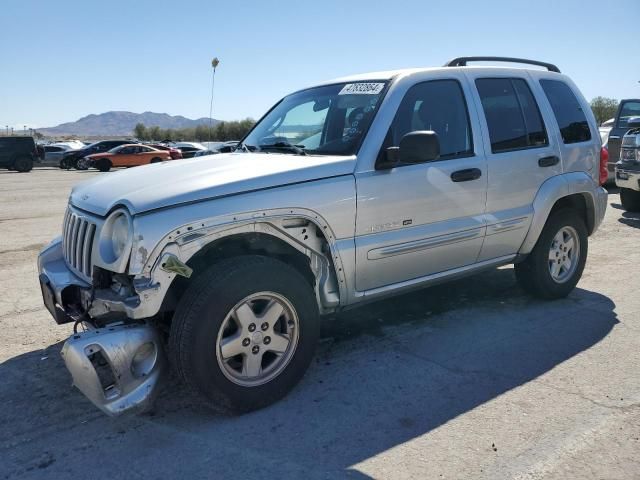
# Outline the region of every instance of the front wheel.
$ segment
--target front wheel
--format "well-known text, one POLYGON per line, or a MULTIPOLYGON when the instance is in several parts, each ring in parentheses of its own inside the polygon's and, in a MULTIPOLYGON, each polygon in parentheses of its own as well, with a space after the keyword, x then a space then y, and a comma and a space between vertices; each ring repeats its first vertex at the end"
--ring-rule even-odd
POLYGON ((260 408, 281 399, 302 378, 312 358, 319 334, 318 310, 313 289, 307 280, 294 268, 278 260, 261 256, 244 256, 221 261, 195 279, 180 301, 172 322, 169 343, 172 365, 186 385, 200 394, 210 405, 220 405, 241 412, 260 408))
POLYGON ((640 192, 631 189, 625 188, 621 188, 620 191, 621 203, 625 211, 632 212, 640 212, 640 192))
POLYGON ((571 209, 563 209, 555 212, 548 219, 535 246, 527 258, 522 262, 515 265, 516 278, 522 287, 528 292, 538 297, 548 299, 554 299, 566 297, 575 287, 581 277, 585 265, 588 248, 588 236, 586 228, 578 211, 571 209))

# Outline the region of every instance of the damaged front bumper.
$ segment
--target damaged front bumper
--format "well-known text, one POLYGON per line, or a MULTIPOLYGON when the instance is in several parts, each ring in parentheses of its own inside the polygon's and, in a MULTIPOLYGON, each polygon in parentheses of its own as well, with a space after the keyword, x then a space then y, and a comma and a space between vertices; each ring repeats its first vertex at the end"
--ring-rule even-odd
MULTIPOLYGON (((144 321, 130 322, 125 318, 119 322, 73 335, 64 343, 62 354, 66 365, 72 376, 74 385, 102 411, 113 416, 129 411, 140 411, 150 407, 156 395, 166 364, 162 340, 156 328, 144 321)), ((72 272, 65 263, 60 239, 56 239, 42 251, 38 259, 39 276, 44 304, 58 323, 93 319, 89 315, 99 307, 107 312, 113 308, 104 309, 104 305, 125 304, 128 300, 99 300, 96 306, 87 303, 87 299, 92 299, 94 293, 91 286, 72 272)))
POLYGON ((62 350, 62 355, 76 387, 101 410, 112 417, 128 411, 144 411, 151 406, 155 398, 165 365, 162 343, 156 330, 148 325, 128 324, 92 330, 72 335, 65 343, 62 350))

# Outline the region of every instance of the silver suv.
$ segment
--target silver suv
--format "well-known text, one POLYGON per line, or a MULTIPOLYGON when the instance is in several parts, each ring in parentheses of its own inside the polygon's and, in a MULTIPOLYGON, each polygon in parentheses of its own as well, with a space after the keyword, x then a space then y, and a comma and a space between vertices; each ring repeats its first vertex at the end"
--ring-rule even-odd
POLYGON ((284 396, 302 377, 314 354, 321 315, 506 264, 515 264, 516 277, 526 291, 548 300, 567 296, 576 285, 586 263, 588 238, 603 220, 608 194, 600 185, 608 178, 596 122, 587 103, 571 80, 549 63, 498 57, 458 58, 441 67, 370 73, 329 81, 282 98, 255 126, 232 153, 156 164, 99 176, 74 188, 64 220, 63 233, 39 254, 39 270, 44 302, 58 323, 74 322, 74 333, 61 351, 76 386, 103 411, 112 415, 149 406, 168 360, 181 379, 208 402, 242 411, 262 407, 284 396), (474 60, 528 63, 544 68, 467 67, 474 60))

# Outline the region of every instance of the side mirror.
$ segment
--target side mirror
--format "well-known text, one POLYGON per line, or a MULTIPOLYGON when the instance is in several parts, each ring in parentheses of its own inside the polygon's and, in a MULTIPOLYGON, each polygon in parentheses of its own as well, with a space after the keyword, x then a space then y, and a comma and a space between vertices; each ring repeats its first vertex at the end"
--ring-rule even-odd
POLYGON ((376 169, 389 169, 401 164, 416 164, 430 162, 438 159, 440 155, 440 148, 438 135, 433 131, 415 131, 407 134, 402 138, 398 147, 390 147, 385 150, 385 160, 376 165, 376 169))
POLYGON ((627 128, 630 129, 635 129, 640 128, 640 117, 631 117, 627 122, 627 128))

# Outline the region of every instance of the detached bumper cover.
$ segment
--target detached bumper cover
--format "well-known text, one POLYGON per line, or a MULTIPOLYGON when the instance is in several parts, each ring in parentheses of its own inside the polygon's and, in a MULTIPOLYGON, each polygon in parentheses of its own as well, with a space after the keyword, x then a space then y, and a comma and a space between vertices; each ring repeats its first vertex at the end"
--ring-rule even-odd
POLYGON ((63 346, 62 353, 65 363, 72 376, 74 385, 95 405, 108 415, 115 416, 130 411, 143 411, 153 404, 166 364, 161 341, 155 328, 142 323, 142 325, 123 325, 87 331, 70 337, 63 346))

